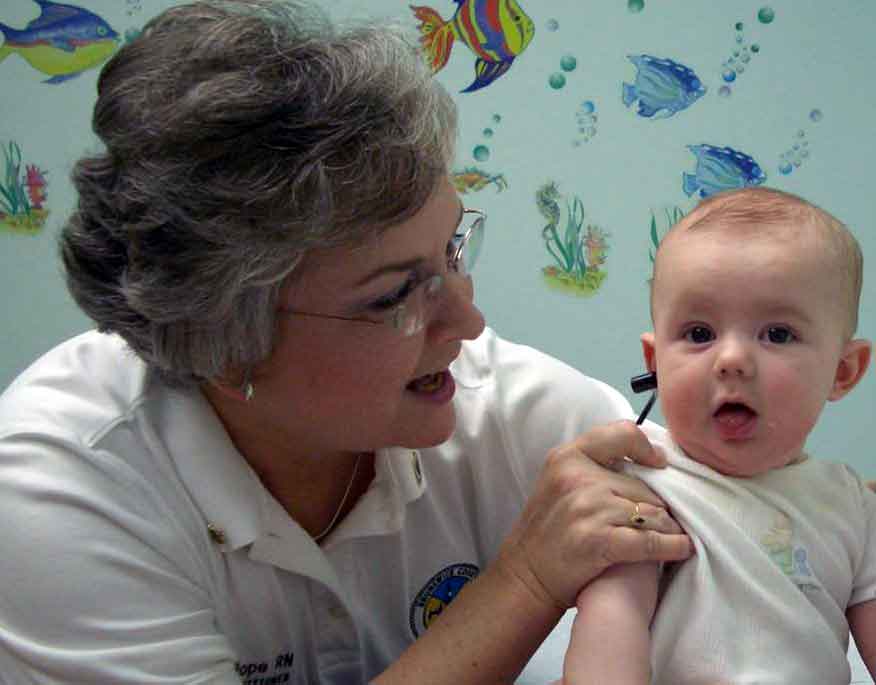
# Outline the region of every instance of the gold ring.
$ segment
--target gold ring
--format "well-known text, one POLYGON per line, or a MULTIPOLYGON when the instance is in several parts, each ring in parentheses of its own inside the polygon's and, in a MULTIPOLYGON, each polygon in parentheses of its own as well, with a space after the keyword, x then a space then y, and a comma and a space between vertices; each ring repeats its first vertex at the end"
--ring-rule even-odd
POLYGON ((636 502, 634 511, 631 515, 629 520, 631 525, 635 528, 643 528, 647 520, 641 515, 640 510, 640 504, 636 502))

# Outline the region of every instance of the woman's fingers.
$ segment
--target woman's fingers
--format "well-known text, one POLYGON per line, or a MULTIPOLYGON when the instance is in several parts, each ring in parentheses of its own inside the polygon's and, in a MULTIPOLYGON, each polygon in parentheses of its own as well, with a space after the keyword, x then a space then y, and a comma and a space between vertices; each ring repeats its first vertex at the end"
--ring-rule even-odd
POLYGON ((623 500, 620 516, 615 521, 617 526, 627 526, 639 530, 648 530, 666 534, 682 534, 683 530, 664 507, 644 502, 636 502, 623 500))
POLYGON ((595 428, 573 441, 571 445, 600 465, 611 468, 618 466, 625 458, 647 466, 660 467, 665 466, 666 462, 665 454, 655 449, 642 431, 631 421, 619 421, 595 428))
POLYGON ((664 534, 651 530, 643 530, 630 527, 618 526, 613 530, 607 550, 609 564, 633 561, 681 561, 690 557, 695 551, 689 538, 682 534, 664 534))

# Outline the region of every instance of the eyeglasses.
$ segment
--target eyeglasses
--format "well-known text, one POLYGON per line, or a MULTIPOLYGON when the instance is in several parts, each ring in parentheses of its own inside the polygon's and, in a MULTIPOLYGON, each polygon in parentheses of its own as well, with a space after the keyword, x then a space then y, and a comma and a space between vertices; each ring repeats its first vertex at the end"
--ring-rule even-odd
MULTIPOLYGON (((423 281, 413 288, 402 301, 381 314, 376 314, 374 318, 350 317, 285 309, 279 310, 284 314, 358 322, 387 326, 396 333, 404 337, 415 335, 425 327, 431 305, 441 295, 445 282, 445 275, 437 274, 423 281)), ((475 209, 464 209, 461 220, 447 248, 447 276, 451 275, 468 278, 479 256, 483 244, 486 213, 475 209)))

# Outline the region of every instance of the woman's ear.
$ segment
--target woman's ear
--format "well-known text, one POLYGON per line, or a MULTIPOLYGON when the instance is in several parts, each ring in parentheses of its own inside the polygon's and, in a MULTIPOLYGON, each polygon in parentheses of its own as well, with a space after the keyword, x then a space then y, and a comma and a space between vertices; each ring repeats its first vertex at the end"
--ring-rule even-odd
POLYGON ((828 399, 833 402, 844 396, 854 388, 864 375, 869 365, 872 351, 870 342, 862 339, 856 339, 848 342, 845 346, 836 370, 833 386, 828 399))
POLYGON ((654 332, 645 332, 640 337, 642 345, 643 355, 646 367, 649 372, 656 372, 656 362, 654 336, 654 332))

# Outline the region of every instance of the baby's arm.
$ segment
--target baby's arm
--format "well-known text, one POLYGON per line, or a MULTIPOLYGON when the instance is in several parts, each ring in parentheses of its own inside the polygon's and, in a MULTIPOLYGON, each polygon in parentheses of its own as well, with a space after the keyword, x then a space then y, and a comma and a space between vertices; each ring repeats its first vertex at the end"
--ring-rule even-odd
POLYGON ((872 677, 876 678, 876 599, 857 604, 847 610, 847 618, 850 626, 851 632, 863 661, 872 677))
POLYGON ((636 564, 621 564, 611 567, 582 590, 577 599, 578 614, 574 620, 569 647, 565 656, 563 685, 609 684, 616 685, 647 685, 650 681, 650 625, 657 603, 658 563, 643 562, 636 564))

